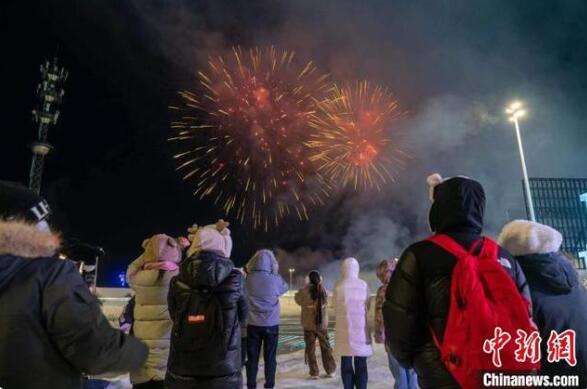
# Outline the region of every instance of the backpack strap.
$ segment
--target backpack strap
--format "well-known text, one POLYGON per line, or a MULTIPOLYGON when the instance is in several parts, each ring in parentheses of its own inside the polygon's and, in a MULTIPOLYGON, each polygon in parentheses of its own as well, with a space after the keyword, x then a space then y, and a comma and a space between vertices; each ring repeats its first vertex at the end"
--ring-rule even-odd
POLYGON ((476 251, 480 244, 485 245, 487 238, 482 238, 473 243, 472 247, 468 251, 452 238, 445 234, 436 234, 426 239, 426 240, 435 244, 454 256, 458 259, 464 258, 468 255, 474 255, 475 251, 476 251))
MULTIPOLYGON (((482 238, 473 243, 471 247, 468 251, 452 238, 445 234, 436 234, 426 239, 426 240, 435 244, 449 253, 458 259, 463 259, 469 255, 473 255, 479 246, 482 245, 482 251, 487 249, 492 250, 494 247, 495 243, 489 239, 482 238)), ((439 350, 442 350, 442 347, 431 324, 429 324, 429 330, 434 343, 439 350)))

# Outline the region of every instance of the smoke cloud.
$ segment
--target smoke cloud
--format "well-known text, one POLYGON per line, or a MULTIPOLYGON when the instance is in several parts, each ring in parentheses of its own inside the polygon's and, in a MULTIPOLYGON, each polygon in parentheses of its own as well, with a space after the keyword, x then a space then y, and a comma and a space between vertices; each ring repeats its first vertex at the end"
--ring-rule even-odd
POLYGON ((481 1, 401 1, 301 0, 288 2, 250 1, 214 1, 198 1, 195 6, 182 1, 164 2, 155 7, 136 1, 132 9, 142 19, 146 38, 154 44, 152 50, 158 50, 191 76, 208 54, 221 51, 234 44, 245 46, 270 45, 296 50, 301 57, 312 59, 335 79, 346 81, 366 79, 391 87, 407 114, 406 119, 394 125, 390 132, 398 147, 410 155, 404 166, 397 168, 397 179, 378 192, 343 194, 331 200, 340 206, 317 210, 312 220, 295 231, 272 235, 283 268, 296 267, 296 277, 302 277, 308 269, 320 267, 331 279, 339 263, 333 260, 355 255, 367 272, 378 260, 398 255, 411 242, 426 235, 428 204, 425 177, 435 171, 447 176, 462 174, 478 179, 485 187, 488 200, 486 225, 488 234, 496 234, 508 219, 525 216, 519 159, 513 128, 504 118, 503 107, 513 98, 522 98, 528 106, 529 116, 522 122, 528 167, 531 176, 578 177, 586 175, 587 115, 584 110, 587 56, 587 6, 580 2, 556 2, 546 5, 541 2, 481 1))

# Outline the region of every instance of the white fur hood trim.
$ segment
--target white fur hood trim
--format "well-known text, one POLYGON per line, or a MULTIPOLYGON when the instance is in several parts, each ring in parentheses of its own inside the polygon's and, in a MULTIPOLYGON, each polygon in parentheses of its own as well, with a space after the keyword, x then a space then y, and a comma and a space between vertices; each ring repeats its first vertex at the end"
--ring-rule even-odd
POLYGON ((16 256, 28 258, 47 257, 55 255, 60 245, 60 237, 53 233, 39 230, 33 225, 25 223, 21 221, 0 221, 0 255, 4 255, 8 254, 16 256))
POLYGON ((520 256, 532 254, 547 254, 559 251, 563 239, 561 233, 549 226, 534 222, 523 220, 516 220, 505 225, 499 237, 499 244, 515 256, 520 256))

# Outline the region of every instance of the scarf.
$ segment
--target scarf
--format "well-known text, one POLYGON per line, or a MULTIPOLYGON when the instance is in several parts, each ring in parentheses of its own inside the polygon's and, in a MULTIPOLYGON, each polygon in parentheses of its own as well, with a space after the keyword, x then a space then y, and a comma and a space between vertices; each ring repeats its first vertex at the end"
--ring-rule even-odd
POLYGON ((145 270, 158 270, 171 271, 175 271, 179 269, 179 265, 177 263, 170 261, 155 261, 151 262, 147 262, 143 264, 142 268, 145 270))

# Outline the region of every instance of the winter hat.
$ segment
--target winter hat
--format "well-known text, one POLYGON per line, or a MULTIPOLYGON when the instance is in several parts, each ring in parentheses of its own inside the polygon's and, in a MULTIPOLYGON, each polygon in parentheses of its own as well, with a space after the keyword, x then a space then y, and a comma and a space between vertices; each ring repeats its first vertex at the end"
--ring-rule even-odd
POLYGON ((232 247, 232 240, 230 236, 230 230, 224 227, 222 231, 218 231, 215 225, 204 226, 195 230, 193 228, 189 231, 193 234, 190 236, 192 244, 187 253, 188 257, 190 257, 200 251, 211 251, 223 256, 226 258, 230 258, 232 247))
POLYGON ((36 224, 46 219, 50 213, 50 209, 47 201, 28 188, 21 184, 5 181, 0 181, 0 218, 8 220, 20 219, 33 224, 36 224))
POLYGON ((440 174, 436 173, 433 174, 427 177, 427 182, 429 189, 429 199, 432 203, 434 200, 434 191, 436 187, 444 181, 444 180, 440 174))
POLYGON ((378 278, 381 282, 386 283, 390 281, 391 275, 396 267, 397 261, 396 257, 392 259, 387 259, 380 262, 376 268, 376 274, 378 278))
POLYGON ((142 246, 145 250, 142 256, 144 262, 154 262, 158 261, 163 262, 165 261, 177 263, 181 262, 181 248, 175 239, 165 234, 157 234, 152 237, 144 241, 142 246))
POLYGON ((533 254, 546 254, 560 251, 563 238, 560 232, 546 225, 530 221, 522 220, 515 220, 504 226, 498 238, 499 244, 507 250, 514 256, 521 256, 533 254))

